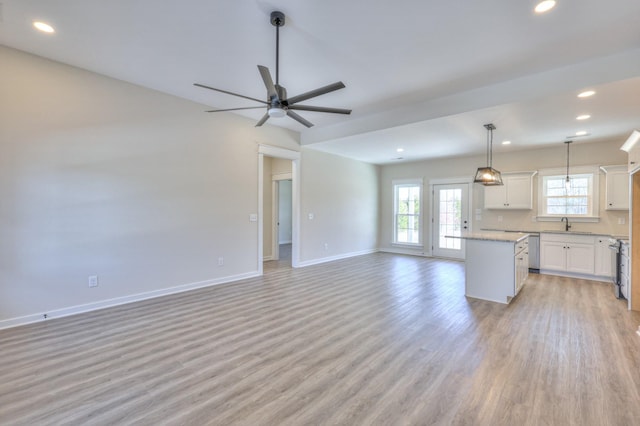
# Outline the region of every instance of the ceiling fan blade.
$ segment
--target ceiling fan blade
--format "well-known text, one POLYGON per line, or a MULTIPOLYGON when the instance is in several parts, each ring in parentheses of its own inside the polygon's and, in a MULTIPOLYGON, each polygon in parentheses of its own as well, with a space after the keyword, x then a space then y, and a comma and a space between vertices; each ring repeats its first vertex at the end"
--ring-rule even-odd
POLYGON ((300 105, 291 105, 287 108, 295 110, 300 110, 318 112, 331 113, 344 114, 348 115, 353 111, 349 109, 334 108, 300 105))
POLYGON ((194 83, 194 87, 195 86, 208 89, 235 96, 254 101, 259 102, 263 104, 268 104, 268 102, 254 98, 235 93, 220 89, 215 88, 201 84, 197 83, 194 83))
POLYGON ((279 102, 280 100, 268 68, 264 66, 258 65, 258 68, 266 88, 267 88, 268 98, 270 99, 274 99, 279 102))
POLYGON ((263 106, 257 106, 255 107, 246 107, 234 108, 224 109, 210 110, 204 111, 209 113, 216 112, 234 111, 239 110, 257 109, 261 108, 260 109, 266 108, 263 106))
POLYGON ((288 109, 286 113, 287 115, 305 126, 309 128, 313 126, 313 123, 310 122, 294 112, 289 109, 288 109))
POLYGON ((347 87, 341 82, 337 82, 299 95, 287 99, 288 104, 291 105, 295 103, 315 97, 337 90, 347 87))
POLYGON ((259 127, 263 125, 269 118, 270 117, 268 113, 264 113, 266 114, 256 123, 255 127, 259 127))

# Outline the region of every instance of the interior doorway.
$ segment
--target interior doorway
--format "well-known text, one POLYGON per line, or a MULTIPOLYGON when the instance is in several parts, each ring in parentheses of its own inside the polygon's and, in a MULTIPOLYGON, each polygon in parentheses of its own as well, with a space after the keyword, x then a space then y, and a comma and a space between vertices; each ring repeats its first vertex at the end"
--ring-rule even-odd
POLYGON ((271 239, 271 256, 265 255, 264 261, 275 262, 277 267, 291 266, 292 226, 292 181, 290 172, 282 172, 282 169, 287 167, 287 161, 290 168, 290 160, 283 160, 286 162, 272 162, 272 166, 276 165, 276 170, 280 172, 272 174, 272 203, 271 227, 272 231, 270 236, 265 236, 265 242, 271 239), (277 168, 280 164, 280 169, 277 168))
POLYGON ((299 168, 300 152, 263 145, 259 145, 259 186, 258 223, 258 274, 263 274, 266 268, 270 270, 286 267, 297 267, 299 262, 299 213, 300 209, 299 184, 299 168))

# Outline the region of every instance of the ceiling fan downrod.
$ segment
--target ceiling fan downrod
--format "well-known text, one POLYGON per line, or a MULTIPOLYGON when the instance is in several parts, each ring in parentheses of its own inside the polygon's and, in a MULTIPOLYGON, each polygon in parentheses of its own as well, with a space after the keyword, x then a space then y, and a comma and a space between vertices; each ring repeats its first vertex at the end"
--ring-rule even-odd
POLYGON ((271 24, 276 27, 276 66, 275 75, 276 79, 275 83, 277 87, 279 84, 279 28, 285 25, 285 16, 283 12, 277 11, 272 11, 271 14, 271 24))

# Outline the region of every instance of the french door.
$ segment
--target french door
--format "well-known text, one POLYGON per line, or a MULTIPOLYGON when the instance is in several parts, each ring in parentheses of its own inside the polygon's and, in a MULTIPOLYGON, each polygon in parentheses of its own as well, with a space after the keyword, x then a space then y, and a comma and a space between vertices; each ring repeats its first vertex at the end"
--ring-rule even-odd
POLYGON ((464 240, 456 238, 446 238, 446 236, 460 236, 469 229, 469 184, 465 183, 459 184, 437 184, 433 185, 433 210, 432 251, 433 256, 461 259, 465 259, 465 247, 464 240))

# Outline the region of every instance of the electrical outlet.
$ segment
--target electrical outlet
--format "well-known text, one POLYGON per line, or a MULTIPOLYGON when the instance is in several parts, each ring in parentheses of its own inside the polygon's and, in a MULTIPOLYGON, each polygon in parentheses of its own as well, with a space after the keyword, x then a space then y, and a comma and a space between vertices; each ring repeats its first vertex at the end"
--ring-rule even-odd
POLYGON ((624 225, 626 222, 625 218, 623 217, 619 218, 618 219, 618 224, 620 225, 624 225))
POLYGON ((218 266, 223 266, 224 264, 224 257, 219 257, 218 260, 218 266))
POLYGON ((98 285, 98 277, 97 275, 93 275, 88 277, 88 286, 91 287, 97 287, 98 285))
POLYGON ((499 215, 498 217, 497 215, 497 220, 498 222, 502 222, 503 220, 503 216, 499 215))
POLYGON ((328 243, 324 243, 324 249, 327 250, 328 250, 328 243))

